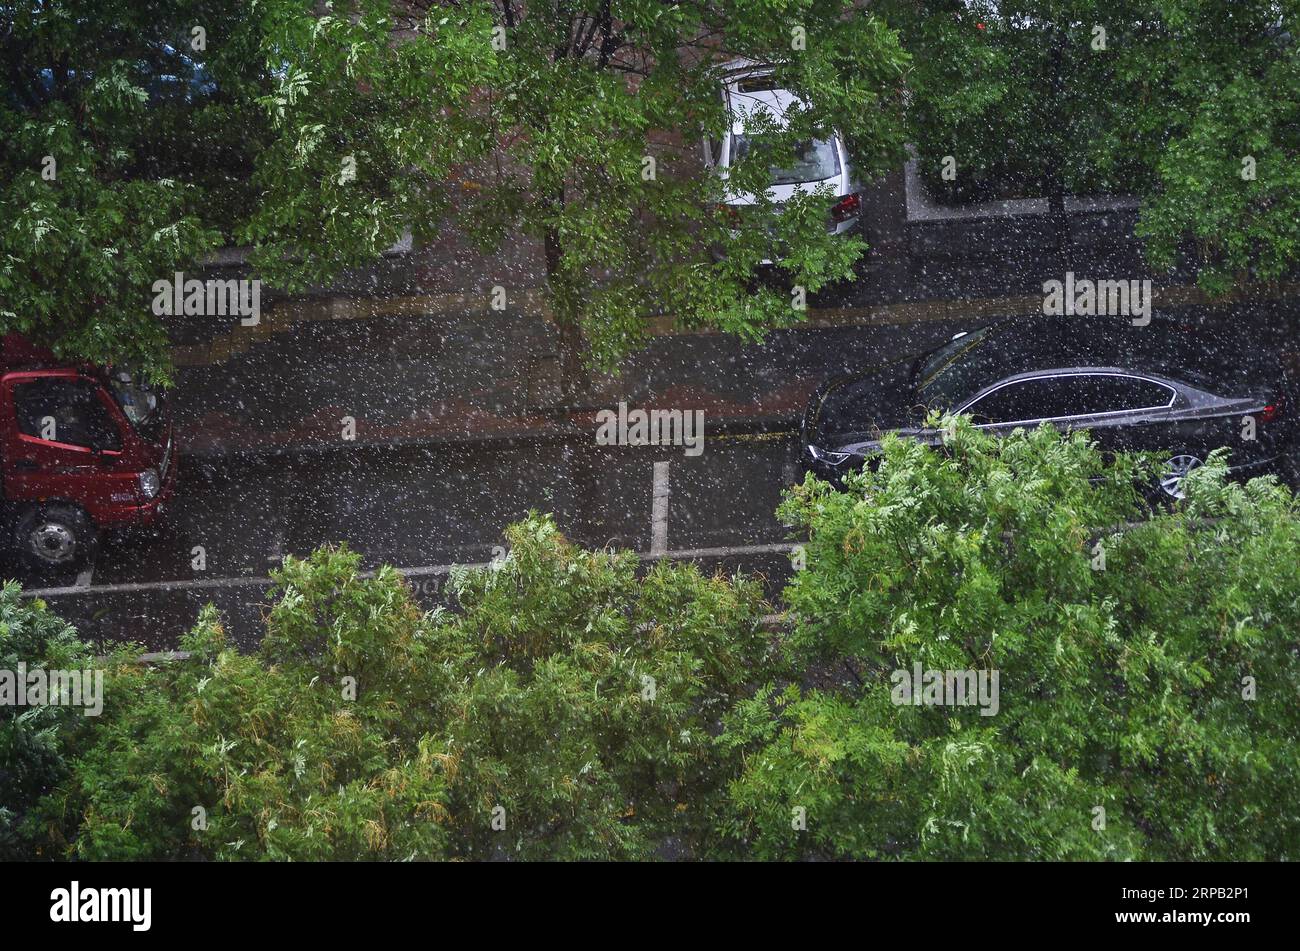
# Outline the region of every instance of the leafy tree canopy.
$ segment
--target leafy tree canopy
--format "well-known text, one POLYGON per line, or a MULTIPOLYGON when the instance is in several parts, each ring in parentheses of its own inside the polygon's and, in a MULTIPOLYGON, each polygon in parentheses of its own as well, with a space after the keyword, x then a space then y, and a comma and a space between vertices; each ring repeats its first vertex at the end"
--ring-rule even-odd
MULTIPOLYGON (((40 855, 40 832, 30 813, 39 798, 68 776, 69 754, 88 736, 93 724, 83 714, 84 707, 47 704, 18 706, 13 692, 0 705, 0 860, 10 861, 40 855)), ((0 589, 0 671, 13 678, 6 691, 16 691, 18 677, 28 670, 80 671, 97 667, 92 650, 76 637, 75 629, 49 611, 44 601, 23 599, 19 585, 7 581, 0 589)))
MULTIPOLYGON (((1188 477, 1186 503, 1150 514, 1138 487, 1154 477, 1154 461, 1130 455, 1107 461, 1080 433, 1064 436, 1046 427, 996 441, 959 420, 942 448, 886 438, 878 465, 851 478, 842 494, 811 478, 791 493, 781 514, 806 532, 802 567, 784 594, 792 624, 782 658, 763 629, 759 585, 662 563, 643 574, 629 553, 578 551, 542 516, 511 526, 505 560, 452 577, 453 608, 421 613, 392 569, 365 576, 354 553, 327 548, 278 572, 261 645, 253 655, 233 651, 210 609, 185 642, 189 659, 153 666, 110 657, 101 718, 36 707, 0 721, 6 796, 0 803, 0 845, 12 854, 109 858, 315 859, 756 857, 773 858, 1280 860, 1300 851, 1296 632, 1300 624, 1300 501, 1271 480, 1226 484, 1221 455, 1188 477)), ((0 664, 33 657, 73 665, 88 653, 61 623, 8 588, 0 602, 0 664)))
POLYGON ((1150 484, 1157 469, 1140 458, 1123 456, 1110 465, 1082 433, 1064 436, 1047 426, 997 441, 961 420, 943 450, 888 437, 877 466, 849 478, 847 493, 810 478, 789 497, 782 513, 807 531, 806 563, 785 593, 797 627, 791 641, 800 669, 839 673, 828 687, 768 686, 730 716, 722 746, 747 751, 745 776, 733 786, 737 832, 764 857, 825 856, 864 858, 1246 860, 1291 858, 1300 852, 1296 695, 1300 685, 1294 635, 1300 628, 1300 511, 1296 498, 1272 480, 1225 484, 1222 454, 1189 477, 1187 504, 1143 520, 1137 484, 1150 484), (902 682, 925 685, 931 671, 998 673, 996 699, 953 705, 954 693, 900 692, 902 682))
POLYGON ((759 588, 755 582, 704 577, 692 566, 659 565, 640 578, 631 553, 579 551, 564 540, 548 518, 533 517, 508 529, 509 555, 493 567, 460 573, 451 582, 459 609, 423 614, 391 568, 363 578, 355 553, 324 549, 279 571, 261 649, 251 656, 231 650, 211 609, 184 643, 191 658, 153 668, 126 662, 110 669, 102 721, 75 760, 73 774, 42 806, 55 840, 73 856, 90 859, 211 857, 221 859, 646 858, 667 844, 709 855, 737 759, 716 752, 711 737, 750 681, 774 675, 759 588))
POLYGON ((668 313, 685 326, 713 326, 750 337, 800 318, 789 292, 850 276, 862 240, 832 240, 825 229, 828 195, 808 196, 775 210, 764 200, 738 223, 716 210, 725 186, 698 166, 699 142, 727 130, 719 86, 723 64, 743 56, 766 63, 809 107, 732 170, 731 185, 763 198, 769 166, 786 163, 798 141, 840 130, 864 180, 900 164, 909 137, 928 171, 951 154, 961 187, 994 177, 1052 191, 1140 193, 1144 201, 1140 229, 1154 264, 1164 268, 1189 246, 1201 254, 1203 285, 1221 291, 1244 279, 1276 279, 1295 258, 1300 177, 1295 0, 1173 0, 1103 3, 1092 0, 882 0, 867 7, 845 0, 659 2, 631 0, 421 2, 417 0, 158 0, 26 0, 0 11, 0 323, 0 331, 18 330, 73 356, 139 363, 158 376, 167 374, 166 337, 150 309, 153 282, 197 267, 204 254, 229 242, 252 245, 257 275, 292 291, 373 260, 407 230, 425 237, 452 223, 487 246, 508 247, 525 235, 542 246, 549 297, 567 357, 610 367, 645 338, 647 313, 668 313), (755 268, 777 246, 786 272, 774 281, 754 281, 755 268))
POLYGON ((909 118, 923 172, 939 188, 974 197, 997 182, 1027 194, 1137 194, 1143 201, 1138 231, 1154 266, 1170 268, 1182 252, 1194 252, 1202 286, 1219 293, 1243 281, 1279 279, 1294 267, 1300 233, 1300 4, 1287 0, 888 0, 872 8, 898 30, 913 58, 907 86, 913 97, 909 118), (945 155, 956 160, 957 180, 945 184, 938 173, 945 155))
POLYGON ((720 94, 720 66, 740 55, 766 62, 809 106, 733 170, 732 185, 764 197, 768 166, 791 158, 796 142, 840 129, 866 177, 897 163, 903 149, 901 90, 907 57, 886 24, 844 0, 681 4, 604 0, 525 6, 516 0, 446 4, 393 0, 343 2, 179 0, 150 4, 34 1, 0 8, 4 69, 0 132, 11 146, 0 159, 0 326, 44 340, 68 355, 139 362, 165 373, 164 335, 149 310, 152 282, 196 265, 202 254, 228 242, 252 244, 257 275, 294 290, 373 259, 409 229, 418 236, 438 231, 447 215, 485 244, 508 244, 527 234, 543 244, 551 300, 571 354, 585 336, 589 360, 609 366, 642 339, 647 311, 669 311, 685 324, 715 326, 749 335, 798 319, 787 284, 816 288, 848 274, 862 242, 832 240, 825 226, 830 194, 797 200, 780 215, 765 202, 735 235, 716 207, 724 186, 697 166, 701 138, 728 129, 720 94), (790 280, 756 287, 751 276, 775 241, 785 248, 790 280))

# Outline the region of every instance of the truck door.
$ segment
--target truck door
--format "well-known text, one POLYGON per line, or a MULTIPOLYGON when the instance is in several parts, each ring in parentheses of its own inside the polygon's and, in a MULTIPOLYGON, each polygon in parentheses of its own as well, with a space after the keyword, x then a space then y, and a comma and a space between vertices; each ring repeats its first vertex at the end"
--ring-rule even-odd
POLYGON ((113 477, 124 450, 123 433, 101 386, 71 370, 16 372, 6 376, 3 385, 3 421, 4 495, 12 502, 62 499, 77 504, 94 518, 100 505, 133 501, 131 497, 115 498, 130 491, 130 480, 113 477))

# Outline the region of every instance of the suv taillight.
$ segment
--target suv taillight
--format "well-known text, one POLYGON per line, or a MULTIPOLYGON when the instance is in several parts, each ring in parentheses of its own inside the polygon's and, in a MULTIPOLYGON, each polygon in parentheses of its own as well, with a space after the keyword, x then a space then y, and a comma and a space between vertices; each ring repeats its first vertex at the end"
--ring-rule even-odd
POLYGON ((1259 415, 1259 422, 1264 423, 1271 422, 1283 414, 1284 405, 1280 399, 1272 402, 1263 408, 1259 415))
POLYGON ((742 226, 741 212, 735 205, 724 203, 719 203, 715 205, 716 211, 721 215, 727 227, 733 230, 737 230, 742 226))
POLYGON ((858 216, 861 209, 861 197, 859 193, 851 193, 839 198, 837 202, 831 209, 831 217, 835 222, 840 223, 858 216))

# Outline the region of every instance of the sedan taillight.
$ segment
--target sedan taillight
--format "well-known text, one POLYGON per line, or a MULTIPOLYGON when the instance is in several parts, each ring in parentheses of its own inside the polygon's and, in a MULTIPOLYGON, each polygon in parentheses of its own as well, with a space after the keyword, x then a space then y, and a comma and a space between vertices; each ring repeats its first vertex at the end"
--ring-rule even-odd
POLYGON ((1271 422, 1281 416, 1283 411, 1283 405, 1280 400, 1277 400, 1265 406, 1259 415, 1259 422, 1264 423, 1271 422))

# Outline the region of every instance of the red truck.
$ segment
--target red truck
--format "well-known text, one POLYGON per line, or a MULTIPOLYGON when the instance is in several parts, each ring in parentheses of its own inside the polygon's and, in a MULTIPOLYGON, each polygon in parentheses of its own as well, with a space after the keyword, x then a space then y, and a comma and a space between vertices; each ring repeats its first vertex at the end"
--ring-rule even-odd
POLYGON ((5 541, 36 566, 72 568, 91 559, 102 531, 153 525, 170 504, 178 474, 172 427, 162 395, 124 370, 69 363, 12 334, 0 342, 0 517, 5 541))

